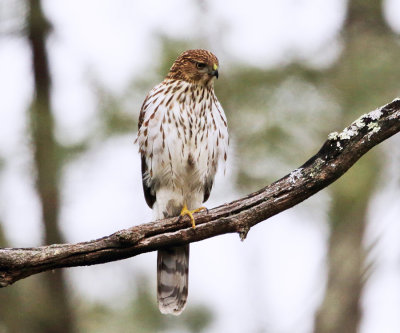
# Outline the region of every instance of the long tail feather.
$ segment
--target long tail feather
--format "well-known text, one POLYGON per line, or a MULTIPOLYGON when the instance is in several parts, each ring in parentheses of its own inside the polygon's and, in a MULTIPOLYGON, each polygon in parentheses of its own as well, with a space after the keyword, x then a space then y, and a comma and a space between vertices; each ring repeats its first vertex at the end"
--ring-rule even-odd
POLYGON ((183 311, 186 304, 188 293, 189 245, 167 248, 158 251, 157 266, 157 296, 160 313, 178 315, 183 311))

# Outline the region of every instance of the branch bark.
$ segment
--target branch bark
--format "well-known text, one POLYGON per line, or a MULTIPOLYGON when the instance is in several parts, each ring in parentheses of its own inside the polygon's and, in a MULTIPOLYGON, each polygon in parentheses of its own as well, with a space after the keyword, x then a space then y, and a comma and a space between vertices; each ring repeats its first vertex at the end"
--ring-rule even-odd
POLYGON ((5 287, 21 279, 41 272, 58 268, 99 264, 131 257, 167 246, 178 245, 199 241, 222 234, 237 232, 243 240, 251 227, 303 201, 327 186, 344 174, 356 161, 373 147, 400 131, 400 98, 386 105, 360 117, 340 133, 332 132, 319 151, 300 167, 272 184, 242 198, 215 208, 206 213, 198 213, 196 217, 196 228, 192 229, 188 218, 169 218, 135 226, 96 240, 74 244, 57 244, 32 248, 0 248, 0 287, 5 287))

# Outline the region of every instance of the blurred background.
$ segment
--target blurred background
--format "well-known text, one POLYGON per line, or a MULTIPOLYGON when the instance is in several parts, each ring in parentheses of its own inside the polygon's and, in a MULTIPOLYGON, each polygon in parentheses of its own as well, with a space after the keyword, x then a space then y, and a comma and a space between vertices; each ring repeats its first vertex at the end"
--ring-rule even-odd
MULTIPOLYGON (((318 151, 330 132, 339 131, 363 114, 400 96, 400 0, 205 1, 48 0, 44 1, 0 0, 0 245, 4 247, 30 247, 53 243, 86 241, 107 235, 120 229, 152 220, 152 213, 145 203, 142 192, 139 154, 134 144, 140 107, 148 91, 164 77, 175 58, 187 48, 205 48, 214 52, 220 59, 220 76, 215 89, 228 117, 231 140, 227 174, 218 174, 207 208, 211 208, 256 190, 289 173, 318 151)), ((30 277, 0 291, 0 333, 161 332, 240 332, 274 333, 339 332, 400 332, 400 138, 398 134, 371 151, 337 182, 305 202, 254 227, 243 243, 237 235, 224 235, 191 245, 189 301, 184 314, 177 318, 161 316, 156 307, 156 254, 151 253, 109 264, 59 270, 30 277)))

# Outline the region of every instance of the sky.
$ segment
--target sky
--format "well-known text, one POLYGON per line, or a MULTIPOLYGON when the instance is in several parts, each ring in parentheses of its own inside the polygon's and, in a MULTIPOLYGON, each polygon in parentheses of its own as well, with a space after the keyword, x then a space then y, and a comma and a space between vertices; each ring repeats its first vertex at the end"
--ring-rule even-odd
MULTIPOLYGON (((164 1, 46 0, 43 9, 55 28, 48 43, 53 84, 52 104, 55 111, 58 141, 69 144, 80 141, 98 128, 96 95, 91 86, 94 80, 117 95, 126 90, 133 79, 157 68, 161 49, 157 36, 164 35, 190 43, 193 39, 205 41, 192 47, 208 47, 218 55, 222 72, 241 63, 262 68, 270 68, 301 59, 316 67, 329 66, 341 52, 339 31, 345 15, 345 0, 230 1, 228 7, 223 0, 206 1, 201 12, 191 2, 180 0, 164 1)), ((190 290, 189 303, 203 302, 217 311, 217 318, 207 332, 263 332, 310 332, 314 313, 323 296, 326 247, 328 235, 326 210, 329 205, 329 194, 322 192, 295 208, 284 212, 253 228, 243 243, 237 235, 225 235, 191 245, 190 290)), ((66 169, 62 180, 63 196, 61 227, 69 243, 94 239, 137 224, 152 220, 152 212, 147 207, 142 195, 139 156, 133 142, 135 128, 131 134, 112 137, 104 142, 95 142, 88 153, 73 161, 66 169)), ((40 210, 33 183, 27 131, 26 109, 32 96, 32 83, 29 48, 22 38, 0 34, 0 155, 5 161, 0 184, 0 217, 4 224, 7 237, 13 246, 35 246, 40 244, 42 235, 40 210)), ((366 242, 375 240, 371 235, 379 234, 382 240, 371 255, 380 258, 375 274, 371 278, 362 302, 366 312, 361 333, 400 331, 399 242, 400 227, 394 223, 400 214, 400 202, 389 211, 383 208, 388 198, 399 198, 399 177, 394 156, 381 182, 386 185, 376 194, 369 216, 369 230, 366 242)), ((68 277, 75 292, 106 303, 115 297, 124 298, 135 278, 144 272, 151 276, 155 287, 155 252, 120 262, 90 267, 70 269, 68 277)), ((207 207, 213 207, 241 196, 233 185, 236 176, 234 143, 230 151, 231 161, 226 177, 219 173, 207 207)), ((390 0, 385 2, 385 13, 394 30, 399 31, 400 1, 390 0)), ((141 102, 136 100, 129 113, 136 117, 141 102)), ((3 22, 0 26, 2 32, 11 28, 3 22)), ((2 0, 1 7, 12 1, 2 0)))

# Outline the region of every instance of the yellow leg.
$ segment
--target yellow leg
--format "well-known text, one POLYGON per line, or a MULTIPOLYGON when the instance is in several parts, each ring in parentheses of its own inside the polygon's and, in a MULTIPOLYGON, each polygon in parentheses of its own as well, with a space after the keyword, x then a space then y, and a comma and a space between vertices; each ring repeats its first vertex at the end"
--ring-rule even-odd
POLYGON ((192 226, 192 228, 195 228, 195 220, 193 216, 193 214, 203 210, 207 210, 207 208, 206 207, 202 207, 192 210, 188 210, 186 203, 185 203, 181 211, 180 216, 182 217, 186 215, 190 217, 191 222, 192 226))

